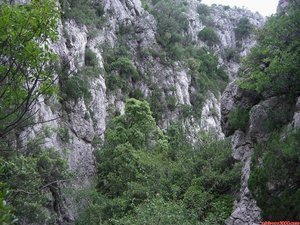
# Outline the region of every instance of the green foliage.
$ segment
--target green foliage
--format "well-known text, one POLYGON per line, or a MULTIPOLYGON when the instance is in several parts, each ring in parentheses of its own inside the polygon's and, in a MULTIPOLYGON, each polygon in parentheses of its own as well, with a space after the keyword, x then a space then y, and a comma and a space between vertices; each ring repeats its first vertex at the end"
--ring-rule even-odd
POLYGON ((124 93, 129 93, 129 83, 133 83, 138 81, 140 79, 140 75, 136 67, 131 59, 130 53, 127 47, 122 45, 114 48, 109 48, 105 49, 106 53, 104 59, 105 57, 105 65, 104 65, 106 73, 106 84, 109 90, 112 91, 116 90, 120 88, 124 93))
POLYGON ((234 30, 235 34, 236 40, 239 40, 238 41, 248 37, 252 32, 254 28, 253 29, 253 25, 250 22, 248 18, 244 17, 238 21, 237 26, 234 30))
POLYGON ((27 156, 13 156, 6 159, 1 158, 2 169, 0 175, 2 181, 5 182, 9 191, 6 200, 14 209, 15 214, 17 218, 22 219, 26 218, 30 223, 45 224, 53 224, 55 220, 54 216, 48 211, 49 197, 45 191, 45 190, 49 189, 55 198, 56 204, 60 204, 60 199, 57 198, 61 195, 58 186, 59 183, 64 181, 69 175, 66 161, 61 158, 58 152, 52 149, 41 149, 38 147, 34 147, 37 149, 30 149, 30 154, 27 156))
POLYGON ((161 91, 156 85, 153 89, 149 99, 149 103, 151 107, 152 110, 153 108, 153 116, 157 122, 158 121, 162 118, 163 111, 164 113, 167 109, 165 104, 162 104, 162 96, 161 91))
POLYGON ((65 127, 60 127, 57 132, 58 135, 63 142, 68 143, 70 142, 70 136, 68 128, 64 126, 65 127))
POLYGON ((233 62, 231 61, 239 63, 240 61, 240 56, 238 50, 238 49, 230 47, 225 49, 224 50, 223 56, 227 62, 233 62))
POLYGON ((125 115, 122 115, 113 119, 106 133, 104 148, 99 154, 100 162, 98 165, 98 169, 100 172, 98 186, 101 191, 108 195, 114 196, 118 196, 128 189, 128 183, 137 180, 140 169, 140 164, 138 161, 137 150, 145 150, 151 148, 159 150, 164 148, 164 143, 165 141, 161 133, 156 127, 155 122, 147 102, 135 100, 136 99, 129 99, 126 104, 125 115))
POLYGON ((198 37, 201 40, 207 43, 208 47, 209 45, 210 47, 215 45, 219 43, 220 41, 218 36, 214 30, 212 30, 214 29, 210 27, 206 27, 204 28, 199 32, 198 37))
POLYGON ((125 57, 120 57, 122 58, 119 58, 106 67, 106 71, 109 73, 115 70, 116 70, 119 72, 120 76, 130 77, 133 79, 138 79, 138 73, 136 68, 133 64, 133 63, 130 59, 125 57))
POLYGON ((194 115, 201 116, 199 112, 201 111, 202 105, 206 98, 206 94, 208 90, 212 91, 214 94, 218 91, 223 91, 227 85, 228 79, 227 75, 224 70, 223 67, 219 66, 218 59, 215 55, 205 48, 198 49, 190 48, 186 48, 187 55, 187 59, 188 57, 187 63, 190 69, 191 69, 192 85, 197 91, 191 93, 191 103, 193 106, 194 111, 194 115))
POLYGON ((258 39, 258 43, 256 47, 252 49, 251 53, 248 57, 244 66, 247 69, 244 75, 246 79, 242 86, 244 88, 257 90, 259 92, 267 91, 276 94, 285 94, 294 95, 299 89, 300 85, 300 74, 299 63, 295 63, 300 61, 300 49, 299 32, 300 28, 299 23, 300 17, 300 13, 299 0, 295 6, 292 6, 287 14, 271 16, 265 26, 259 34, 258 39))
POLYGON ((202 134, 198 146, 192 146, 184 128, 178 124, 171 125, 165 135, 157 128, 149 106, 147 102, 129 99, 126 104, 124 115, 113 118, 105 134, 105 142, 103 148, 97 152, 97 167, 98 171, 97 192, 90 197, 90 203, 86 210, 80 217, 77 224, 132 224, 214 224, 221 224, 230 214, 233 202, 233 193, 238 189, 240 168, 231 157, 231 146, 228 140, 216 141, 208 134, 202 134))
POLYGON ((97 67, 98 65, 98 60, 96 55, 91 49, 87 48, 85 52, 85 60, 84 58, 85 64, 86 66, 97 67))
POLYGON ((58 13, 55 1, 38 0, 34 0, 26 4, 11 4, 0 2, 0 84, 1 88, 0 95, 0 137, 2 137, 10 131, 21 124, 24 124, 27 119, 31 116, 33 106, 40 95, 51 95, 55 93, 55 89, 53 83, 53 62, 57 56, 49 49, 48 42, 57 40, 57 25, 58 13))
MULTIPOLYGON (((14 224, 12 223, 16 222, 16 220, 14 216, 13 211, 11 206, 7 204, 7 201, 6 201, 8 193, 9 193, 5 184, 6 183, 0 182, 0 223, 4 225, 14 224)), ((5 166, 5 164, 3 163, 0 168, 0 174, 2 174, 5 166)))
POLYGON ((210 15, 210 10, 209 6, 208 6, 204 4, 200 4, 197 6, 197 10, 196 10, 199 15, 208 16, 210 15))
POLYGON ((172 111, 174 111, 176 109, 177 101, 176 97, 173 95, 171 96, 166 96, 166 100, 168 109, 172 111))
POLYGON ((90 0, 60 0, 60 3, 62 11, 63 12, 62 17, 65 19, 74 19, 76 22, 87 25, 91 27, 95 27, 100 28, 105 21, 104 15, 105 13, 104 8, 102 4, 98 2, 94 2, 90 0))
POLYGON ((163 1, 159 1, 155 2, 153 7, 152 12, 157 21, 158 27, 158 32, 156 37, 159 44, 164 48, 168 55, 172 59, 180 59, 182 54, 183 48, 183 36, 181 35, 182 31, 186 30, 188 26, 188 20, 185 14, 186 8, 186 4, 184 4, 184 1, 178 1, 167 0, 163 1))
POLYGON ((139 167, 137 158, 134 154, 134 149, 132 145, 128 144, 119 144, 113 151, 103 150, 101 156, 102 162, 98 163, 98 168, 100 172, 99 177, 98 175, 99 181, 98 186, 99 190, 109 196, 119 196, 128 189, 128 183, 136 181, 139 167))
POLYGON ((61 87, 61 96, 66 100, 72 100, 76 101, 80 98, 85 98, 86 100, 90 99, 91 95, 89 91, 89 85, 88 81, 77 74, 74 75, 74 76, 67 78, 63 78, 61 82, 64 84, 61 87))
POLYGON ((198 5, 196 10, 199 15, 199 18, 204 25, 209 26, 213 26, 213 21, 211 17, 210 16, 211 12, 210 7, 204 4, 200 4, 198 5))
POLYGON ((187 209, 181 204, 175 202, 167 201, 162 198, 158 196, 159 197, 149 200, 135 208, 133 214, 118 221, 116 224, 133 225, 149 224, 164 225, 169 224, 180 225, 185 224, 189 225, 194 224, 187 220, 187 209))
POLYGON ((235 111, 230 112, 228 119, 230 127, 234 130, 240 129, 245 131, 246 127, 247 128, 249 120, 249 110, 247 109, 241 108, 239 107, 234 110, 235 111))
POLYGON ((279 133, 275 132, 269 139, 269 140, 256 146, 252 160, 251 169, 251 173, 249 181, 249 186, 259 206, 263 212, 263 219, 270 221, 300 221, 300 201, 300 187, 299 182, 300 172, 300 147, 300 131, 298 130, 294 132, 286 134, 286 137, 282 140, 279 133))

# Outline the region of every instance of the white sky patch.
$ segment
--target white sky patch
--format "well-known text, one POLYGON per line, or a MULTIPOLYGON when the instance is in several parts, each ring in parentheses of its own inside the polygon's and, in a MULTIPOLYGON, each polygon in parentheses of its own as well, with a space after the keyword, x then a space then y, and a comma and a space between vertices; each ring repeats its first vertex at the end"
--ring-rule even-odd
POLYGON ((279 1, 280 0, 202 0, 202 3, 209 5, 213 4, 228 5, 232 7, 235 6, 242 8, 246 8, 254 12, 258 12, 264 16, 270 16, 270 15, 275 13, 276 11, 277 5, 279 1))

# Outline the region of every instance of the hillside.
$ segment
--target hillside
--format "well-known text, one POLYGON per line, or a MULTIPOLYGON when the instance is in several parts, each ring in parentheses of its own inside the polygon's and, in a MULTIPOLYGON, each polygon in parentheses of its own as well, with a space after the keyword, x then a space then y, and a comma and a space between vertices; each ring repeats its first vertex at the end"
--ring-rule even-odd
MULTIPOLYGON (((299 10, 298 1, 280 1, 277 15, 267 20, 260 15, 243 9, 219 5, 207 6, 196 0, 185 1, 181 0, 80 0, 40 1, 29 1, 1 2, 0 37, 1 86, 0 99, 0 162, 0 199, 6 200, 0 208, 0 222, 22 224, 252 224, 258 224, 262 219, 277 220, 298 220, 297 207, 299 182, 297 178, 297 133, 293 133, 299 126, 299 85, 298 64, 290 65, 300 59, 297 37, 299 29, 297 21, 299 10), (267 156, 261 155, 259 148, 273 149, 266 140, 278 140, 280 136, 288 151, 286 160, 292 160, 292 165, 279 160, 284 166, 285 182, 289 183, 285 189, 280 185, 276 173, 272 181, 260 181, 260 159, 268 160, 267 156), (293 194, 293 205, 289 206, 290 197, 278 200, 278 204, 291 208, 292 213, 276 217, 276 211, 268 210, 269 206, 276 203, 270 197, 278 197, 277 190, 293 194), (268 131, 262 121, 268 121, 271 127, 268 131), (287 33, 289 40, 276 35, 287 33), (279 28, 293 26, 288 31, 279 28), (291 133, 283 134, 287 126, 291 133), (274 80, 267 80, 272 73, 274 80), (286 116, 279 116, 286 111, 286 116)), ((266 169, 265 176, 273 177, 266 169)))

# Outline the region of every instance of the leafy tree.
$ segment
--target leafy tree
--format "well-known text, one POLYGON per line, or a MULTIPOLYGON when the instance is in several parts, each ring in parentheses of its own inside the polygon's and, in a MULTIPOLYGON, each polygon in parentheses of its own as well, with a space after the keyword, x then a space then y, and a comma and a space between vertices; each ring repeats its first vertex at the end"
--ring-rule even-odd
POLYGON ((200 39, 201 40, 207 43, 207 45, 211 47, 212 46, 220 42, 218 35, 215 32, 211 27, 206 27, 204 28, 199 32, 198 36, 200 39))
POLYGON ((104 17, 103 17, 105 13, 103 5, 101 3, 92 1, 90 0, 60 0, 60 3, 62 11, 62 18, 67 19, 73 19, 77 22, 83 24, 84 24, 90 27, 99 27, 103 24, 104 20, 104 17))
POLYGON ((93 224, 167 224, 171 223, 178 224, 211 224, 221 224, 230 214, 232 207, 234 191, 238 189, 240 167, 232 160, 230 141, 216 141, 209 135, 201 135, 200 145, 195 146, 191 145, 186 132, 179 124, 173 124, 165 134, 158 129, 147 102, 129 99, 126 103, 124 115, 114 117, 106 130, 104 147, 97 152, 98 172, 97 194, 91 198, 90 205, 79 220, 78 224, 84 224, 87 220, 93 224))
POLYGON ((236 39, 239 40, 241 40, 247 37, 251 34, 253 30, 253 26, 250 22, 248 18, 244 17, 238 21, 237 26, 234 30, 236 39))
POLYGON ((183 48, 182 45, 183 38, 180 34, 187 29, 188 25, 188 21, 186 16, 184 13, 186 10, 186 4, 184 4, 184 1, 178 1, 167 0, 163 1, 156 1, 151 12, 157 20, 158 28, 157 40, 160 45, 165 49, 169 56, 173 59, 177 59, 181 58, 183 48))
POLYGON ((267 22, 265 26, 259 34, 258 39, 258 43, 256 47, 252 49, 251 53, 247 58, 244 68, 244 75, 245 81, 240 85, 245 88, 257 90, 259 92, 270 92, 274 94, 284 94, 293 95, 299 92, 300 82, 300 71, 299 67, 300 55, 300 43, 299 39, 300 25, 299 23, 300 19, 300 10, 299 1, 295 1, 290 8, 287 14, 273 15, 267 22))
POLYGON ((300 168, 299 164, 300 154, 300 131, 298 130, 291 133, 287 133, 285 138, 282 140, 281 136, 278 132, 274 132, 271 137, 267 141, 255 146, 254 153, 251 165, 251 170, 252 170, 249 181, 249 186, 259 206, 262 210, 264 220, 275 221, 284 221, 282 220, 296 221, 300 221, 300 179, 300 168))
POLYGON ((146 102, 133 99, 129 99, 126 103, 125 114, 114 118, 111 123, 106 132, 105 144, 103 149, 99 152, 98 177, 98 187, 100 191, 110 196, 118 196, 128 189, 129 182, 137 181, 139 175, 142 167, 138 151, 149 150, 164 150, 166 144, 162 132, 157 127, 149 106, 146 102))
POLYGON ((170 201, 167 201, 162 198, 158 196, 159 197, 148 200, 144 203, 136 207, 133 214, 118 221, 117 224, 133 225, 150 224, 155 224, 159 225, 172 224, 176 225, 187 224, 187 225, 196 224, 187 219, 187 210, 182 204, 178 204, 170 201))
POLYGON ((53 93, 53 62, 56 58, 54 53, 49 48, 49 42, 57 40, 57 23, 58 13, 55 0, 33 0, 26 4, 16 4, 12 5, 1 2, 0 5, 0 89, 0 138, 4 136, 15 128, 24 125, 33 112, 34 106, 39 96, 53 93))
POLYGON ((249 109, 246 109, 238 107, 239 108, 237 108, 229 114, 228 121, 229 119, 229 123, 233 130, 235 130, 240 129, 245 131, 245 130, 247 127, 249 119, 249 109))
MULTIPOLYGON (((12 224, 15 222, 15 216, 14 218, 12 207, 8 205, 6 200, 9 192, 8 193, 7 185, 1 181, 0 184, 0 223, 5 225, 12 224)), ((5 166, 5 164, 2 164, 0 168, 0 174, 2 174, 5 166)))
POLYGON ((52 149, 43 149, 37 148, 33 151, 31 151, 30 155, 24 156, 12 156, 6 159, 0 158, 0 162, 2 166, 0 176, 1 180, 5 183, 9 193, 6 196, 7 203, 14 208, 14 213, 19 220, 25 219, 32 223, 45 224, 53 224, 55 220, 55 216, 48 211, 49 203, 52 202, 55 212, 59 213, 61 209, 59 209, 62 199, 62 194, 60 190, 59 184, 66 181, 70 178, 70 174, 68 171, 66 161, 62 159, 58 152, 52 149), (49 201, 49 197, 45 191, 46 189, 52 194, 53 200, 49 201))

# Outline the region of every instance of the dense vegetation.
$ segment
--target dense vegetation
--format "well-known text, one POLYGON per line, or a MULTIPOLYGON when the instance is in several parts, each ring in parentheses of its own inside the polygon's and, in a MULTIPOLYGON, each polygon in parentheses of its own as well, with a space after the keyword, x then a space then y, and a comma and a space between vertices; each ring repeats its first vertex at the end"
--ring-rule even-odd
MULTIPOLYGON (((282 131, 286 122, 282 124, 282 118, 286 118, 290 113, 283 109, 279 113, 277 109, 269 113, 269 119, 265 121, 268 131, 272 134, 269 139, 255 146, 255 152, 252 162, 252 171, 249 182, 250 188, 253 193, 258 205, 263 210, 263 219, 273 221, 284 221, 282 220, 296 221, 300 220, 300 210, 299 206, 300 192, 299 155, 300 151, 299 146, 299 131, 282 131)), ((300 78, 300 42, 299 38, 300 28, 300 2, 297 0, 291 2, 288 12, 272 16, 267 22, 265 26, 259 34, 257 47, 253 48, 245 63, 244 79, 241 83, 242 87, 255 90, 263 95, 278 96, 285 95, 285 101, 294 104, 296 96, 299 96, 300 78)), ((236 112, 236 123, 239 115, 236 112)), ((240 121, 245 120, 240 117, 240 121)))
POLYGON ((299 37, 300 27, 299 23, 300 17, 299 1, 294 1, 294 5, 290 9, 288 14, 275 15, 269 18, 265 26, 258 36, 258 43, 256 47, 252 49, 251 53, 247 59, 245 64, 245 68, 244 76, 246 80, 242 85, 243 87, 253 89, 259 92, 270 92, 275 94, 295 94, 299 92, 300 82, 300 63, 300 42, 299 37))
POLYGON ((239 41, 245 38, 249 37, 249 36, 252 32, 254 28, 253 29, 253 25, 250 22, 248 18, 244 17, 239 20, 235 29, 234 29, 236 40, 239 41))
POLYGON ((58 12, 55 10, 53 1, 45 2, 33 1, 29 4, 20 6, 7 4, 0 1, 0 96, 0 138, 5 136, 12 130, 17 127, 23 126, 31 116, 28 112, 33 111, 36 101, 41 95, 52 94, 54 90, 52 71, 53 71, 53 62, 55 55, 49 49, 48 44, 49 40, 55 41, 57 37, 57 24, 58 12))
POLYGON ((183 224, 222 224, 231 212, 234 196, 238 189, 240 169, 231 156, 231 149, 229 140, 216 141, 211 135, 203 133, 197 146, 192 146, 188 137, 183 128, 177 124, 173 124, 165 134, 157 127, 147 102, 133 99, 129 99, 126 104, 125 114, 114 118, 111 122, 105 134, 105 140, 104 147, 98 152, 97 159, 98 164, 97 187, 97 193, 93 193, 92 202, 84 213, 79 217, 78 224, 86 224, 86 220, 91 224, 183 224))
POLYGON ((49 211, 49 203, 57 206, 54 210, 58 213, 61 195, 58 186, 68 178, 67 165, 60 155, 62 151, 42 147, 45 137, 41 136, 21 147, 10 139, 11 135, 32 123, 32 116, 36 111, 35 106, 40 97, 56 93, 53 74, 54 62, 56 55, 48 48, 48 42, 57 40, 57 26, 58 12, 55 1, 45 1, 33 0, 26 4, 10 4, 0 1, 0 84, 1 88, 0 95, 0 224, 12 224, 26 219, 27 223, 54 224, 56 220, 49 211), (49 192, 54 199, 50 199, 49 192))
POLYGON ((299 221, 300 219, 300 169, 300 132, 298 130, 290 133, 287 133, 285 139, 281 140, 279 132, 274 132, 268 141, 258 144, 255 148, 255 152, 252 163, 252 171, 249 182, 249 185, 259 205, 263 211, 263 219, 270 221, 280 221, 284 220, 293 221, 299 221))
MULTIPOLYGON (((223 224, 230 214, 239 188, 240 165, 233 160, 229 140, 215 140, 213 134, 202 132, 192 137, 180 121, 170 125, 165 132, 158 128, 157 121, 161 120, 163 112, 178 107, 183 119, 192 115, 199 120, 202 105, 209 90, 215 92, 223 90, 228 80, 223 68, 219 64, 217 56, 212 52, 219 39, 210 20, 210 8, 202 4, 198 5, 197 12, 205 27, 197 36, 207 47, 194 47, 188 34, 187 2, 182 0, 146 0, 142 3, 156 19, 158 28, 156 38, 158 45, 152 49, 133 51, 126 43, 137 37, 133 25, 121 24, 116 33, 118 41, 114 47, 103 48, 106 87, 111 92, 121 90, 124 98, 135 97, 127 100, 124 115, 113 115, 106 131, 104 145, 96 152, 97 174, 94 188, 83 190, 86 201, 76 223, 80 225, 89 224, 126 224, 130 225, 151 224, 223 224), (135 53, 141 55, 146 63, 149 55, 154 59, 158 58, 162 65, 169 67, 179 61, 188 68, 191 76, 191 105, 177 105, 176 98, 170 94, 162 98, 160 89, 151 82, 148 74, 142 74, 135 62, 135 53), (142 92, 133 86, 143 78, 152 89, 146 99, 142 92)), ((26 5, 0 3, 0 210, 0 224, 22 223, 43 224, 58 224, 64 195, 62 185, 73 177, 63 156, 64 150, 43 147, 45 139, 54 136, 61 142, 68 143, 70 138, 67 127, 54 128, 44 126, 41 134, 24 145, 10 141, 10 131, 27 127, 34 113, 33 109, 37 99, 56 92, 53 75, 53 67, 56 57, 46 43, 57 40, 57 26, 58 12, 55 1, 32 0, 26 5)), ((283 124, 271 121, 270 131, 274 133, 267 141, 256 145, 252 163, 252 171, 249 184, 266 220, 299 220, 300 202, 299 159, 300 131, 287 132, 283 138, 280 132, 283 124)), ((246 60, 242 87, 255 90, 261 93, 286 94, 293 101, 299 94, 300 80, 299 67, 300 57, 299 24, 300 18, 299 1, 295 0, 289 13, 271 17, 258 37, 258 44, 246 60)), ((59 68, 60 101, 77 101, 82 98, 87 102, 91 99, 90 83, 100 72, 97 56, 91 49, 86 48, 83 67, 73 74, 66 68, 59 68)), ((91 0, 61 0, 62 19, 74 19, 77 23, 86 25, 90 31, 102 27, 110 11, 105 11, 102 4, 91 0)), ((245 130, 248 126, 249 111, 238 107, 229 117, 229 123, 235 129, 245 130)), ((237 24, 235 31, 236 41, 240 42, 250 36, 254 29, 247 18, 242 18, 237 24)), ((236 48, 224 49, 224 58, 228 61, 240 61, 236 48)))
POLYGON ((84 24, 90 27, 100 27, 103 23, 105 21, 104 18, 105 11, 101 3, 89 0, 60 0, 60 2, 62 13, 62 18, 65 19, 73 19, 77 22, 83 24, 84 24))

